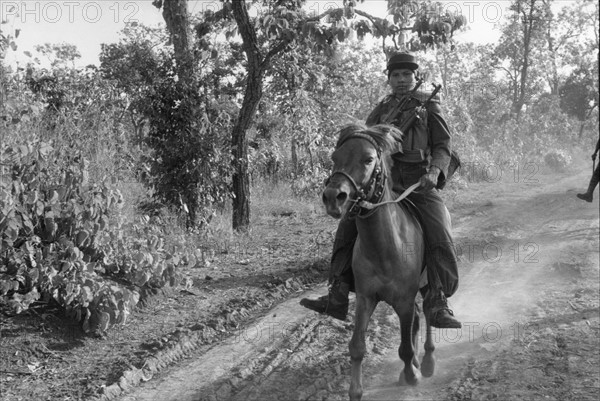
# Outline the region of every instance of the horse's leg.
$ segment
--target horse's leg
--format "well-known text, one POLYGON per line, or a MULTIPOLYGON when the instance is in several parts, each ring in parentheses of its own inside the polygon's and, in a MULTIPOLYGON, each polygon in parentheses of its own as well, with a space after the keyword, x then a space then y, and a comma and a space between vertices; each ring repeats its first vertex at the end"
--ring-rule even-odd
POLYGON ((413 347, 415 354, 413 360, 413 365, 418 369, 420 368, 420 364, 418 360, 419 338, 420 323, 419 312, 417 308, 415 308, 414 315, 412 330, 412 335, 413 347))
POLYGON ((425 320, 426 318, 426 340, 424 345, 425 353, 422 360, 421 368, 421 372, 424 377, 430 377, 434 374, 435 366, 435 358, 433 355, 435 348, 432 338, 432 329, 429 318, 426 313, 425 320))
POLYGON ((362 385, 362 361, 366 352, 365 334, 368 326, 369 320, 378 302, 373 299, 357 293, 356 295, 355 318, 355 325, 353 334, 349 344, 349 348, 351 359, 351 380, 349 392, 350 401, 359 401, 362 397, 363 390, 362 385))
POLYGON ((413 324, 415 312, 415 305, 413 300, 407 305, 401 305, 393 306, 400 319, 401 333, 401 343, 398 350, 399 357, 405 364, 404 368, 401 373, 399 379, 400 385, 416 385, 420 379, 420 374, 413 362, 415 358, 415 350, 412 336, 413 332, 413 324))

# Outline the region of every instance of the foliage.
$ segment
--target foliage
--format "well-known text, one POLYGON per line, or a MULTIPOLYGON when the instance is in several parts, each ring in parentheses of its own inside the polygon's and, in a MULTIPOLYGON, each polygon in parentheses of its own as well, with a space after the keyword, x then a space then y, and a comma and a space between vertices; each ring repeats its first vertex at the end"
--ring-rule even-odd
POLYGON ((119 92, 112 83, 103 80, 95 68, 73 69, 68 67, 49 70, 37 67, 34 63, 30 63, 24 71, 9 72, 3 77, 4 99, 2 137, 2 145, 7 146, 15 145, 20 141, 43 141, 62 151, 77 149, 90 163, 88 170, 93 181, 100 181, 107 175, 121 180, 130 179, 134 172, 139 153, 127 120, 123 118, 126 105, 119 92))
POLYGON ((292 51, 283 56, 274 64, 273 73, 266 88, 264 105, 258 116, 256 137, 261 139, 261 149, 265 152, 275 151, 283 156, 286 161, 278 172, 293 181, 291 186, 296 194, 307 194, 311 187, 318 191, 321 187, 325 173, 330 167, 330 155, 336 140, 336 135, 340 127, 359 118, 365 119, 371 108, 384 94, 383 79, 384 73, 374 74, 384 62, 379 51, 363 42, 349 42, 339 45, 331 57, 307 52, 292 51))
POLYGON ((22 73, 8 70, 2 75, 3 101, 0 144, 0 269, 0 302, 14 313, 20 313, 36 301, 58 303, 71 315, 80 321, 86 332, 103 333, 113 324, 124 324, 138 301, 147 289, 176 283, 177 253, 167 254, 160 244, 161 230, 155 227, 138 232, 132 226, 124 235, 121 208, 126 202, 118 189, 135 176, 139 144, 131 140, 129 127, 123 117, 125 105, 122 98, 110 81, 106 81, 93 69, 78 70, 57 62, 52 70, 37 68, 34 62, 22 73))
POLYGON ((330 174, 329 169, 325 169, 318 166, 315 166, 304 171, 305 173, 296 177, 292 177, 291 189, 293 194, 308 199, 312 199, 323 190, 325 181, 330 174))
POLYGON ((116 86, 125 92, 129 103, 127 108, 134 120, 146 114, 151 114, 148 103, 146 99, 151 91, 154 82, 159 79, 160 65, 170 55, 160 46, 167 40, 163 29, 150 28, 140 24, 128 23, 122 31, 122 37, 119 43, 101 44, 100 63, 100 71, 104 79, 115 82, 116 86))
MULTIPOLYGON (((20 33, 20 29, 16 29, 10 32, 4 27, 2 26, 8 24, 8 20, 3 19, 0 22, 0 61, 4 60, 9 50, 16 51, 18 47, 16 41, 20 33)), ((10 4, 5 6, 7 7, 2 11, 9 14, 14 12, 17 4, 10 4)))
MULTIPOLYGON (((512 0, 510 8, 513 14, 502 26, 502 35, 493 53, 493 66, 504 73, 512 105, 512 111, 519 115, 527 105, 535 102, 537 96, 549 89, 551 95, 557 95, 560 91, 569 93, 569 97, 582 88, 575 88, 585 75, 590 74, 591 79, 584 78, 591 83, 581 94, 584 98, 597 96, 597 78, 597 59, 598 37, 597 33, 598 9, 595 3, 584 0, 569 2, 558 13, 554 13, 553 0, 512 0), (567 79, 570 81, 566 90, 567 79)), ((567 103, 572 104, 577 96, 573 96, 565 104, 564 110, 568 109, 567 103)))
POLYGON ((203 94, 210 93, 214 86, 218 86, 218 81, 200 81, 199 77, 191 83, 180 80, 173 54, 165 49, 163 45, 166 40, 164 33, 137 24, 125 26, 122 40, 117 44, 104 45, 100 56, 102 73, 105 78, 113 81, 125 93, 128 104, 127 109, 136 128, 137 136, 152 150, 143 156, 143 181, 152 192, 155 200, 186 216, 186 224, 190 227, 198 224, 202 226, 209 222, 217 207, 222 206, 229 195, 230 176, 229 169, 230 161, 228 145, 224 139, 224 130, 230 126, 229 113, 217 102, 217 108, 203 94), (147 123, 147 133, 141 131, 147 123))
POLYGON ((598 92, 594 85, 593 72, 584 68, 580 68, 572 73, 566 80, 559 90, 560 100, 560 106, 563 111, 583 121, 587 118, 591 110, 597 107, 599 103, 598 96, 598 92))
POLYGON ((56 44, 44 43, 46 44, 36 46, 35 50, 50 61, 50 65, 53 69, 58 68, 64 68, 69 66, 69 62, 71 67, 74 67, 75 60, 81 58, 81 55, 75 45, 63 43, 61 44, 56 44))
POLYGON ((184 211, 188 216, 187 223, 190 227, 197 224, 204 225, 209 222, 216 206, 224 205, 229 193, 229 167, 231 162, 227 145, 222 136, 222 127, 228 124, 228 116, 220 114, 216 110, 212 118, 205 110, 203 102, 194 88, 183 88, 175 82, 172 72, 165 71, 166 78, 157 83, 150 100, 152 114, 147 116, 150 126, 147 142, 153 150, 152 157, 148 160, 150 177, 149 182, 153 189, 155 198, 164 203, 184 211))
POLYGON ((112 324, 123 324, 139 300, 140 289, 154 279, 168 282, 174 271, 165 268, 165 262, 154 242, 153 253, 123 246, 128 243, 119 237, 118 211, 123 205, 123 196, 109 183, 96 184, 88 182, 87 161, 81 156, 58 152, 44 142, 29 142, 16 146, 3 148, 1 154, 3 162, 0 186, 1 195, 0 200, 0 300, 16 313, 20 313, 39 299, 56 302, 83 324, 84 331, 102 333, 112 324), (103 277, 106 273, 120 274, 130 283, 126 286, 118 286, 103 277), (55 162, 66 158, 66 164, 55 162), (131 259, 130 265, 122 262, 131 259))
POLYGON ((511 95, 512 111, 519 117, 525 104, 530 102, 532 93, 537 91, 541 85, 543 74, 541 73, 542 65, 534 61, 540 57, 544 37, 544 33, 548 26, 550 8, 548 4, 542 0, 514 0, 509 7, 513 14, 503 28, 502 36, 494 52, 495 61, 494 66, 504 72, 508 80, 511 95))
POLYGON ((572 158, 571 158, 570 154, 563 149, 557 149, 549 152, 544 156, 544 160, 547 165, 555 171, 559 172, 563 172, 572 162, 572 158))
POLYGON ((436 2, 422 2, 420 8, 420 12, 416 13, 415 22, 411 31, 418 33, 418 41, 415 37, 410 39, 408 45, 408 50, 413 52, 425 50, 444 44, 453 43, 452 37, 455 32, 466 26, 467 18, 463 15, 458 15, 452 12, 448 9, 444 10, 442 3, 436 2))

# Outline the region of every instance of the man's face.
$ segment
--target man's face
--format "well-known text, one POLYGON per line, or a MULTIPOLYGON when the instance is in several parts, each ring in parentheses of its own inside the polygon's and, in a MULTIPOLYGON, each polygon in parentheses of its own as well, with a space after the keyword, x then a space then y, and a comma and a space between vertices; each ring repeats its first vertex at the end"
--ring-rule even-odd
POLYGON ((388 83, 394 92, 395 94, 402 95, 406 94, 412 90, 417 82, 414 71, 409 69, 394 69, 390 74, 388 79, 388 83))

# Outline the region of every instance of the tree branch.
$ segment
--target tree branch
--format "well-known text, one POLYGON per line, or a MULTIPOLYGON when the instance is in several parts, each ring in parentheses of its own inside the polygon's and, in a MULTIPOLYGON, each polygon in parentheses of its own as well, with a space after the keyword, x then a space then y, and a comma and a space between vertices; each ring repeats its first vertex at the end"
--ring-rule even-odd
POLYGON ((286 46, 290 44, 291 40, 283 40, 268 51, 262 62, 262 66, 267 67, 275 56, 284 50, 286 46))
POLYGON ((503 66, 493 65, 492 67, 496 69, 499 69, 505 71, 509 77, 511 81, 516 81, 516 79, 513 75, 511 71, 504 67, 503 66))

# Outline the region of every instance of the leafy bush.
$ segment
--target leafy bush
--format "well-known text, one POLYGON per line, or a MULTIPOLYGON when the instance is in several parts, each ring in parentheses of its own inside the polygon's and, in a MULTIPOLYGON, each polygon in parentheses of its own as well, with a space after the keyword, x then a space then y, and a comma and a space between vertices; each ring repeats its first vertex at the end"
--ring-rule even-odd
POLYGON ((143 288, 175 282, 174 259, 166 259, 158 238, 148 236, 133 240, 124 240, 119 215, 124 202, 121 193, 108 182, 98 184, 89 182, 88 163, 81 155, 70 156, 62 154, 44 142, 31 142, 0 149, 1 171, 0 180, 0 302, 16 313, 20 313, 40 298, 47 302, 52 300, 64 307, 67 312, 81 322, 85 331, 103 333, 113 324, 123 324, 139 300, 143 288), (126 285, 117 285, 115 281, 108 279, 111 275, 123 278, 126 285), (143 242, 147 237, 145 246, 131 246, 133 242, 143 242))
POLYGON ((230 193, 231 158, 227 144, 219 128, 221 115, 209 116, 206 112, 203 101, 194 88, 183 88, 172 76, 158 84, 150 100, 152 109, 149 115, 150 129, 147 142, 152 149, 152 155, 147 161, 150 166, 150 174, 148 183, 154 191, 155 198, 176 210, 185 212, 188 228, 198 224, 202 226, 209 222, 216 207, 224 205, 230 193))
POLYGON ((292 179, 291 188, 294 195, 301 197, 312 198, 319 197, 320 192, 324 189, 324 183, 329 175, 328 171, 324 170, 318 166, 315 167, 306 171, 305 174, 296 177, 292 179))
POLYGON ((553 150, 547 153, 544 158, 545 163, 553 170, 557 172, 564 172, 568 166, 572 164, 572 159, 569 153, 561 149, 553 150))

